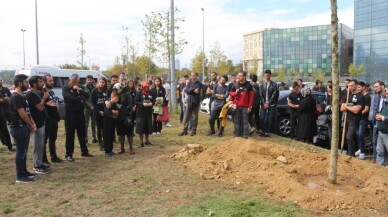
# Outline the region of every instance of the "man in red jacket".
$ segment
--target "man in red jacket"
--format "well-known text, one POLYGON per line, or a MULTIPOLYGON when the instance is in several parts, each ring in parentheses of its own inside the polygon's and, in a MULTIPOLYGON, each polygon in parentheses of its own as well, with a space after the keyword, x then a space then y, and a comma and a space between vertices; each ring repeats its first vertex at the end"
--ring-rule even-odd
POLYGON ((238 78, 239 82, 235 85, 234 85, 230 91, 230 99, 237 107, 234 116, 234 132, 236 137, 242 137, 247 139, 249 134, 249 127, 248 116, 251 111, 253 104, 254 97, 254 93, 252 85, 248 82, 246 80, 247 73, 241 70, 238 74, 238 78))

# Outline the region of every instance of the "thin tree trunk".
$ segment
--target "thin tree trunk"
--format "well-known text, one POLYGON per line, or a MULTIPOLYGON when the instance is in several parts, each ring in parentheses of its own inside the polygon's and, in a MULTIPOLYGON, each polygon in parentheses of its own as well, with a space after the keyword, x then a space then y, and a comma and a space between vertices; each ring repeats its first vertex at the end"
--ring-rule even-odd
POLYGON ((340 117, 339 108, 339 95, 340 91, 339 84, 338 59, 338 28, 337 5, 337 0, 331 0, 331 21, 332 43, 332 80, 333 84, 332 103, 331 102, 332 108, 332 129, 331 148, 330 161, 328 179, 330 183, 336 183, 337 175, 338 148, 339 134, 339 115, 340 117))

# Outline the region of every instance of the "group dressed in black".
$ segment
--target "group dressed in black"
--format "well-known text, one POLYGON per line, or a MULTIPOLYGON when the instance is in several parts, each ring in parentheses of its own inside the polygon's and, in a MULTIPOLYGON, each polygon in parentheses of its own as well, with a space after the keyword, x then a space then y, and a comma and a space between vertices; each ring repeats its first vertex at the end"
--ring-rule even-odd
MULTIPOLYGON (((73 163, 75 132, 77 132, 82 157, 92 157, 88 148, 89 138, 88 134, 89 122, 92 129, 92 142, 99 144, 100 150, 105 152, 106 159, 114 156, 113 145, 117 136, 120 147, 118 154, 126 153, 125 145, 127 140, 129 154, 135 154, 133 146, 135 133, 139 135, 140 148, 151 144, 149 135, 161 135, 163 126, 169 127, 168 106, 171 88, 164 78, 149 76, 143 81, 138 78, 127 80, 124 73, 111 76, 109 80, 104 77, 98 78, 97 83, 89 74, 84 85, 80 85, 80 79, 78 74, 71 75, 67 84, 63 86, 62 93, 65 106, 65 118, 66 150, 65 159, 73 163)), ((251 75, 248 81, 246 71, 241 71, 236 75, 219 77, 216 72, 212 72, 208 84, 201 83, 196 72, 191 72, 191 78, 185 75, 183 80, 177 87, 177 97, 181 108, 180 123, 183 127, 179 136, 193 136, 197 134, 199 110, 204 99, 209 98, 209 136, 223 137, 226 123, 230 120, 234 123, 233 132, 235 137, 247 138, 255 132, 264 137, 270 137, 277 112, 279 92, 287 88, 285 84, 278 84, 271 79, 272 74, 270 70, 266 70, 262 81, 258 82, 257 75, 251 75)), ((16 146, 16 183, 32 182, 35 175, 50 173, 51 169, 46 152, 47 142, 52 163, 62 163, 56 152, 59 115, 59 99, 53 91, 54 81, 52 76, 47 74, 42 77, 36 76, 29 77, 19 73, 14 79, 14 92, 12 93, 0 83, 1 98, 0 133, 1 142, 12 151, 11 134, 16 146), (29 172, 26 167, 26 159, 30 138, 33 139, 34 147, 33 154, 34 172, 29 172), (10 134, 7 130, 7 120, 10 126, 10 134)), ((381 165, 388 164, 388 112, 387 99, 388 93, 382 81, 374 82, 374 94, 371 98, 367 83, 346 79, 346 87, 341 93, 340 112, 344 118, 344 124, 348 149, 347 154, 351 156, 359 155, 359 159, 365 159, 365 127, 370 126, 373 132, 373 161, 381 165)), ((290 109, 290 137, 305 142, 312 143, 317 133, 317 117, 325 112, 331 138, 332 90, 331 82, 325 87, 321 81, 317 81, 315 87, 311 90, 300 79, 292 84, 287 103, 290 109), (313 91, 327 96, 323 109, 312 95, 313 91)))

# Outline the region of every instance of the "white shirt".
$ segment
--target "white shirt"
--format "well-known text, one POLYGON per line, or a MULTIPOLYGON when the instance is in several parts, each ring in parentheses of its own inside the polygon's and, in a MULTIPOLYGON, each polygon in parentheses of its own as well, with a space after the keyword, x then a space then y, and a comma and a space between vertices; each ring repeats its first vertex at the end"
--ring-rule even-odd
POLYGON ((170 98, 170 94, 171 90, 170 92, 171 88, 169 83, 168 85, 167 81, 164 85, 163 83, 163 88, 164 86, 166 93, 166 97, 165 95, 166 100, 169 100, 170 98))

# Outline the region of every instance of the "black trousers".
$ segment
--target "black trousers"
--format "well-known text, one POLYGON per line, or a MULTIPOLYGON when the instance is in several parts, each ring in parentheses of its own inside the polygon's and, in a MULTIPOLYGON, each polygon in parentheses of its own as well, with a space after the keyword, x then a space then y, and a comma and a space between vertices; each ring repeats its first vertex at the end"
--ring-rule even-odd
POLYGON ((295 111, 291 111, 290 114, 290 137, 292 138, 296 137, 297 128, 298 124, 298 113, 295 111))
POLYGON ((222 107, 218 109, 213 109, 213 110, 210 115, 209 120, 210 130, 213 132, 215 132, 215 127, 214 129, 215 123, 216 122, 214 121, 219 120, 219 116, 222 109, 222 107))
POLYGON ((58 128, 58 121, 54 119, 50 118, 49 117, 46 121, 45 128, 45 141, 43 157, 43 161, 47 161, 47 155, 46 151, 47 143, 48 141, 49 150, 51 158, 51 160, 54 160, 58 158, 57 156, 56 149, 56 143, 58 128))
POLYGON ((10 135, 10 133, 9 133, 5 117, 0 114, 0 139, 3 144, 9 148, 13 147, 12 146, 10 135))
POLYGON ((81 150, 82 155, 83 154, 88 154, 88 148, 85 139, 85 121, 84 114, 83 110, 78 112, 66 112, 65 122, 66 140, 66 156, 73 156, 74 152, 74 147, 75 131, 77 131, 77 135, 81 150))
POLYGON ((251 112, 249 114, 249 123, 251 127, 255 127, 258 131, 260 127, 260 107, 252 107, 251 112))
POLYGON ((347 124, 347 128, 346 137, 348 152, 347 150, 347 155, 355 157, 356 147, 356 140, 357 142, 356 132, 358 128, 358 123, 353 123, 351 122, 347 124))
POLYGON ((97 128, 97 138, 99 143, 102 144, 102 137, 104 129, 103 124, 103 117, 101 117, 98 113, 95 118, 95 120, 97 128))
POLYGON ((153 114, 153 132, 161 132, 163 123, 162 122, 158 122, 157 119, 158 114, 153 114))
POLYGON ((103 132, 103 138, 105 153, 111 153, 113 150, 113 144, 115 135, 116 119, 107 117, 104 117, 103 122, 104 131, 103 132))

